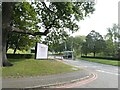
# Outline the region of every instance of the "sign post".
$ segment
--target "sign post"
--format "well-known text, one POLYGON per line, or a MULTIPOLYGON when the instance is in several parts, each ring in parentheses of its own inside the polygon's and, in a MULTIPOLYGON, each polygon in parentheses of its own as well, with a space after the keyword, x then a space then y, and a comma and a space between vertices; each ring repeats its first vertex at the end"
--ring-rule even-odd
POLYGON ((37 42, 36 48, 36 50, 35 55, 36 53, 35 58, 36 59, 48 59, 48 46, 44 44, 38 43, 37 42))

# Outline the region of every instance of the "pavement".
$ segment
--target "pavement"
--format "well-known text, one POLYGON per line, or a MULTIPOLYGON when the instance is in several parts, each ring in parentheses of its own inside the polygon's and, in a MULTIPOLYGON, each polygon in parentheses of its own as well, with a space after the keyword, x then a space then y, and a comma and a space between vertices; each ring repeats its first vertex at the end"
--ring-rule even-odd
POLYGON ((31 77, 15 78, 6 78, 2 79, 2 88, 44 88, 53 86, 57 86, 71 83, 83 80, 88 79, 93 77, 93 74, 90 72, 86 70, 82 69, 81 70, 73 72, 67 73, 57 74, 53 75, 41 76, 31 77))
MULTIPOLYGON (((96 76, 94 79, 96 80, 93 80, 92 78, 92 82, 86 84, 86 82, 85 82, 84 86, 82 82, 82 86, 79 82, 79 84, 76 84, 76 86, 74 85, 75 88, 98 88, 101 90, 100 88, 102 88, 104 90, 103 88, 108 88, 112 90, 120 90, 119 84, 120 76, 119 78, 120 74, 119 72, 120 68, 120 67, 116 66, 109 65, 103 64, 92 62, 81 60, 65 60, 65 64, 66 62, 67 64, 75 66, 79 68, 83 68, 88 70, 97 75, 96 76), (118 89, 113 89, 116 88, 118 89)), ((68 88, 72 86, 73 85, 68 85, 70 86, 65 86, 65 88, 69 87, 68 88)), ((92 89, 94 90, 96 89, 92 89)))

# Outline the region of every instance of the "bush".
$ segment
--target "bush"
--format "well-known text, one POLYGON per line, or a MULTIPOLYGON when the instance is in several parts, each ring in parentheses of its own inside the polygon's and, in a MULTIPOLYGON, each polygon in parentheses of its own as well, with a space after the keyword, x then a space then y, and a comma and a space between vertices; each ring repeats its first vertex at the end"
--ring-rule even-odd
POLYGON ((114 60, 120 60, 120 58, 116 58, 108 57, 99 57, 87 56, 80 56, 83 58, 90 58, 101 59, 114 60))
POLYGON ((14 59, 22 59, 20 58, 27 59, 34 58, 36 56, 33 54, 7 54, 7 58, 14 59))

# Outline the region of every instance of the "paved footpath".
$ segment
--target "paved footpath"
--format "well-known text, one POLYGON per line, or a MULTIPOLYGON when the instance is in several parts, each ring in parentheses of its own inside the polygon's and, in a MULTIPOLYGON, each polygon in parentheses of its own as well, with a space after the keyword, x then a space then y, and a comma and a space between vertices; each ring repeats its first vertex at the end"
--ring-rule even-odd
POLYGON ((57 85, 69 83, 74 82, 80 80, 91 78, 92 76, 91 72, 84 70, 81 70, 77 71, 68 73, 58 74, 52 75, 42 76, 32 77, 18 78, 19 79, 12 78, 2 79, 2 88, 32 88, 45 87, 57 85))

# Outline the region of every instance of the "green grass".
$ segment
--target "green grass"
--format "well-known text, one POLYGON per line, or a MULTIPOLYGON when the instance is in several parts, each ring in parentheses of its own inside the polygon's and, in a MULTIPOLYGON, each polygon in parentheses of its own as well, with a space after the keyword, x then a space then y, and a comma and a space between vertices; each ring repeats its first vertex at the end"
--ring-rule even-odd
POLYGON ((58 61, 54 60, 42 60, 26 59, 12 59, 8 61, 12 62, 14 65, 15 66, 9 67, 3 67, 2 70, 2 74, 3 78, 17 78, 22 77, 37 76, 46 75, 55 74, 69 72, 76 71, 72 69, 73 67, 74 66, 70 66, 58 61))
MULTIPOLYGON (((26 51, 24 50, 20 51, 22 50, 18 50, 17 49, 16 54, 29 54, 30 52, 30 50, 26 51)), ((13 54, 14 50, 12 49, 8 49, 7 53, 9 54, 13 54)))
POLYGON ((112 65, 116 66, 120 66, 120 61, 110 60, 103 59, 99 59, 87 58, 79 58, 82 60, 86 60, 87 61, 99 63, 104 64, 112 65))

